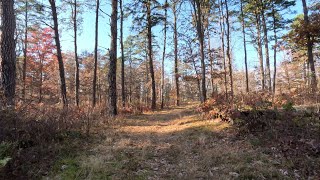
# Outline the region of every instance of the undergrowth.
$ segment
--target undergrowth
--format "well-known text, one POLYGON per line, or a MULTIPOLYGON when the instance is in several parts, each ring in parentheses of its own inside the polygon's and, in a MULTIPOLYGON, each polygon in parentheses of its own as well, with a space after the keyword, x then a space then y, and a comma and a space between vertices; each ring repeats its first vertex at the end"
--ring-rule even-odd
POLYGON ((286 159, 286 163, 291 162, 285 166, 293 172, 299 172, 301 178, 320 177, 320 114, 316 111, 308 111, 294 108, 294 98, 283 95, 276 97, 261 93, 263 94, 248 94, 235 97, 231 103, 222 96, 218 95, 209 100, 205 103, 199 106, 198 111, 202 112, 205 119, 219 119, 227 122, 233 125, 236 130, 238 138, 248 140, 255 148, 273 149, 272 154, 286 159))
POLYGON ((75 107, 61 108, 53 106, 36 105, 32 104, 18 106, 14 109, 0 110, 0 179, 39 179, 48 177, 56 179, 102 179, 125 178, 145 179, 159 176, 168 178, 199 177, 214 177, 218 174, 228 178, 241 179, 281 179, 289 178, 304 179, 320 177, 320 116, 318 112, 312 111, 303 111, 296 109, 294 98, 282 95, 277 98, 263 92, 262 94, 248 94, 237 96, 231 101, 220 95, 215 96, 199 106, 196 112, 190 109, 184 110, 178 108, 169 112, 160 112, 141 114, 149 109, 139 106, 139 108, 128 107, 120 109, 120 118, 112 119, 105 114, 105 109, 99 108, 88 110, 84 107, 75 107), (102 145, 95 150, 91 150, 92 145, 102 145), (176 170, 188 169, 177 174, 176 170), (127 114, 140 114, 136 116, 127 116, 127 114), (164 162, 165 166, 158 166, 164 162))
POLYGON ((91 110, 70 106, 67 108, 63 108, 52 106, 47 106, 29 103, 31 104, 18 106, 14 109, 5 109, 0 111, 0 179, 24 178, 29 179, 45 177, 51 170, 52 166, 56 163, 57 159, 65 154, 75 154, 80 150, 84 143, 87 143, 91 136, 92 127, 96 126, 100 123, 106 123, 108 119, 103 113, 103 110, 98 108, 91 110))

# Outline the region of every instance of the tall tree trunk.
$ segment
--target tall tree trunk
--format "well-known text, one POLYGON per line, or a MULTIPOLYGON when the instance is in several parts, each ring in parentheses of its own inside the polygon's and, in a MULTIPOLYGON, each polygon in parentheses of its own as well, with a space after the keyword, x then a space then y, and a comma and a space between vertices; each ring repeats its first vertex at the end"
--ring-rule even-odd
MULTIPOLYGON (((146 53, 144 59, 145 57, 146 73, 146 83, 144 84, 145 88, 144 87, 145 91, 145 102, 146 106, 149 106, 149 85, 148 87, 149 81, 149 72, 150 68, 149 70, 148 52, 149 54, 148 49, 148 45, 145 45, 145 51, 146 53)), ((147 36, 145 40, 146 42, 148 41, 147 36)))
POLYGON ((177 2, 174 2, 173 5, 174 25, 173 23, 174 39, 174 70, 175 76, 176 94, 176 106, 179 106, 180 104, 180 99, 179 80, 178 63, 178 40, 177 23, 177 2))
MULTIPOLYGON (((263 39, 264 37, 265 54, 266 62, 266 71, 267 81, 268 89, 271 93, 272 88, 271 85, 271 78, 270 67, 269 54, 269 50, 268 43, 269 45, 268 38, 268 30, 266 24, 265 15, 264 10, 261 11, 262 19, 262 25, 264 34, 263 39)), ((262 6, 262 9, 265 8, 263 4, 262 6)))
MULTIPOLYGON (((316 75, 314 62, 313 55, 313 44, 311 40, 311 36, 309 31, 306 31, 307 45, 308 61, 310 66, 311 74, 311 89, 312 93, 316 92, 317 88, 317 80, 316 75)), ((309 23, 308 10, 306 2, 306 0, 302 0, 304 16, 304 23, 305 29, 308 29, 309 23)))
POLYGON ((109 74, 108 73, 109 91, 109 102, 108 100, 109 106, 109 115, 113 116, 117 115, 117 93, 116 80, 117 60, 117 7, 118 1, 116 0, 112 0, 112 4, 111 23, 111 36, 110 55, 109 74))
POLYGON ((202 86, 201 92, 202 90, 201 95, 202 99, 200 100, 203 102, 205 102, 207 98, 206 95, 206 69, 205 64, 204 45, 204 33, 202 21, 202 12, 201 8, 200 0, 194 0, 193 8, 194 8, 195 15, 196 19, 197 33, 200 46, 201 67, 201 73, 202 77, 201 88, 202 86))
POLYGON ((23 84, 22 95, 22 99, 25 100, 26 94, 26 77, 27 61, 27 56, 28 40, 28 6, 29 8, 28 4, 28 0, 25 0, 25 23, 24 46, 23 57, 24 55, 23 62, 23 84))
POLYGON ((65 75, 63 59, 61 49, 59 33, 58 21, 58 17, 56 9, 56 4, 55 0, 49 0, 50 6, 51 6, 52 16, 54 24, 53 31, 54 29, 55 37, 54 37, 56 44, 57 52, 57 56, 59 68, 60 82, 61 95, 62 101, 64 106, 67 106, 68 104, 66 88, 65 75))
POLYGON ((248 94, 249 90, 249 83, 248 72, 247 57, 247 52, 246 41, 245 26, 244 18, 243 7, 243 0, 240 1, 241 5, 241 20, 242 26, 243 42, 244 49, 245 61, 245 69, 246 85, 246 91, 248 94))
POLYGON ((277 69, 276 65, 277 61, 277 40, 278 36, 277 38, 276 26, 276 22, 275 11, 274 6, 272 10, 273 21, 273 25, 274 39, 275 43, 274 48, 274 67, 273 82, 273 94, 275 94, 276 86, 276 79, 277 69))
POLYGON ((226 97, 227 100, 228 98, 228 94, 227 77, 227 72, 226 65, 225 52, 224 35, 225 28, 224 23, 224 19, 223 4, 222 0, 220 0, 219 10, 220 18, 219 22, 220 28, 220 34, 221 44, 221 48, 222 54, 221 52, 223 59, 224 76, 225 98, 226 97))
POLYGON ((161 73, 161 109, 165 108, 164 107, 164 64, 166 53, 166 42, 167 26, 167 11, 168 1, 166 0, 165 3, 165 9, 164 30, 164 42, 163 51, 162 62, 161 66, 162 64, 161 73))
POLYGON ((231 55, 230 40, 231 42, 230 37, 230 28, 229 15, 228 4, 227 0, 225 0, 226 14, 227 34, 226 32, 227 44, 227 52, 226 52, 227 54, 229 70, 230 86, 230 90, 232 100, 233 98, 233 81, 232 62, 231 55))
POLYGON ((256 12, 256 24, 257 34, 258 56, 260 64, 260 72, 261 80, 262 90, 266 89, 265 88, 265 83, 264 66, 263 57, 262 48, 261 35, 260 18, 258 14, 256 12))
POLYGON ((9 107, 14 105, 15 92, 16 80, 15 81, 16 74, 16 54, 15 50, 16 46, 15 38, 16 22, 14 11, 14 0, 4 0, 6 1, 1 1, 2 4, 1 7, 2 14, 1 12, 2 27, 1 32, 2 30, 1 39, 1 56, 2 82, 2 86, 6 100, 6 103, 9 107))
POLYGON ((97 80, 97 73, 98 55, 98 30, 99 20, 99 16, 100 0, 96 0, 96 6, 95 23, 95 38, 94 55, 94 68, 93 85, 93 98, 92 105, 94 108, 96 104, 96 100, 97 80))
POLYGON ((121 56, 121 86, 122 102, 122 106, 125 107, 126 102, 125 85, 125 77, 124 66, 125 66, 124 62, 125 60, 124 55, 123 38, 123 19, 124 21, 123 12, 123 4, 122 6, 123 0, 118 1, 120 2, 120 40, 121 56))
POLYGON ((75 93, 76 105, 79 106, 79 92, 80 86, 79 69, 79 65, 77 49, 77 0, 74 0, 73 5, 74 6, 73 13, 73 19, 74 37, 74 44, 75 66, 75 86, 76 84, 75 93))
MULTIPOLYGON (((132 63, 132 46, 129 46, 129 104, 133 103, 132 102, 132 96, 133 96, 132 92, 133 86, 132 88, 133 84, 133 78, 132 67, 133 69, 132 65, 133 61, 132 63)), ((132 38, 130 41, 130 45, 134 44, 132 42, 132 38)))
POLYGON ((156 93, 155 80, 153 64, 153 60, 152 53, 153 55, 152 44, 152 25, 151 8, 151 2, 152 1, 148 0, 146 5, 147 7, 147 29, 148 47, 148 53, 149 65, 152 84, 152 98, 151 109, 154 110, 156 109, 156 93))

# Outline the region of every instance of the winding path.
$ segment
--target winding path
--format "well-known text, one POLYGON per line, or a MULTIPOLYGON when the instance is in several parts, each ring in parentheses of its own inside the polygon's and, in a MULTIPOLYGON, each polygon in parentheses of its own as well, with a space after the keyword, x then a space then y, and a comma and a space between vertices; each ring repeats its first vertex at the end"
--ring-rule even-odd
POLYGON ((94 147, 90 147, 81 158, 82 177, 89 179, 225 179, 259 177, 266 177, 265 173, 279 172, 267 161, 271 158, 260 154, 247 140, 239 140, 235 134, 234 130, 226 123, 213 120, 202 120, 201 115, 196 111, 197 105, 193 104, 189 104, 182 107, 145 114, 126 117, 120 124, 112 127, 103 128, 104 134, 94 147))

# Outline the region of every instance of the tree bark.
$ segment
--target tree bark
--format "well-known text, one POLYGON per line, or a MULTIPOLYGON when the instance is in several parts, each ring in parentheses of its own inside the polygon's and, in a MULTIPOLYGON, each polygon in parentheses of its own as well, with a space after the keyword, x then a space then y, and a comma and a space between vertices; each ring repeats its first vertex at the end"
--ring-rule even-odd
MULTIPOLYGON (((146 106, 149 106, 149 85, 148 87, 149 81, 149 73, 150 69, 149 68, 148 53, 149 53, 148 49, 148 45, 146 44, 144 48, 145 48, 145 55, 144 59, 145 57, 146 73, 146 81, 144 85, 145 85, 145 102, 146 106)), ((146 38, 145 40, 147 43, 148 39, 146 36, 145 38, 146 38)))
POLYGON ((174 70, 175 76, 176 94, 176 106, 179 106, 180 104, 180 100, 179 79, 178 62, 178 40, 177 23, 177 2, 173 2, 173 8, 174 22, 173 26, 174 34, 174 70))
POLYGON ((273 25, 274 39, 275 43, 274 48, 274 67, 273 82, 273 94, 275 94, 276 86, 276 79, 277 69, 276 65, 277 61, 277 40, 278 36, 277 38, 276 26, 276 22, 275 11, 274 6, 272 10, 273 21, 273 25))
POLYGON ((161 66, 162 64, 161 73, 161 109, 165 108, 164 107, 164 64, 166 53, 166 45, 167 23, 167 11, 168 1, 166 0, 165 3, 165 7, 164 11, 165 9, 164 30, 164 42, 163 51, 162 62, 161 66))
POLYGON ((58 21, 58 17, 56 9, 56 4, 55 0, 49 0, 50 6, 51 6, 52 16, 54 24, 53 31, 54 29, 55 37, 54 37, 56 44, 57 52, 57 56, 59 68, 60 82, 61 95, 62 101, 64 106, 68 106, 68 102, 66 88, 65 75, 63 59, 61 49, 59 33, 58 21))
POLYGON ((225 28, 224 24, 224 20, 223 5, 222 0, 220 0, 219 12, 220 14, 220 20, 219 20, 221 36, 220 35, 221 43, 221 48, 223 61, 224 75, 224 79, 225 95, 226 99, 228 99, 228 94, 227 77, 226 61, 225 58, 225 52, 224 35, 225 28))
POLYGON ((80 85, 79 68, 78 54, 77 51, 78 51, 77 44, 77 0, 74 0, 73 4, 74 8, 73 13, 73 19, 74 37, 74 43, 75 67, 75 86, 76 84, 75 93, 76 105, 79 106, 79 93, 80 85))
MULTIPOLYGON (((309 31, 306 31, 307 46, 308 60, 310 66, 311 74, 311 89, 312 93, 315 93, 317 89, 317 80, 316 75, 314 62, 313 55, 313 44, 311 40, 311 36, 309 31)), ((309 24, 308 9, 307 7, 306 0, 302 0, 304 16, 304 23, 305 29, 308 29, 309 24)))
POLYGON ((265 88, 265 83, 264 66, 263 57, 262 48, 261 35, 260 18, 258 14, 256 13, 256 21, 257 37, 258 53, 259 63, 260 61, 260 72, 261 80, 262 90, 266 89, 265 88))
POLYGON ((249 83, 248 72, 247 57, 247 52, 246 41, 245 26, 244 18, 243 7, 243 0, 240 1, 241 5, 241 20, 242 26, 243 42, 244 49, 245 63, 245 69, 246 85, 246 91, 248 94, 249 90, 249 83))
POLYGON ((265 8, 261 0, 262 5, 262 9, 261 13, 262 19, 262 25, 264 34, 263 39, 264 37, 265 54, 266 62, 266 71, 267 81, 268 89, 271 93, 272 88, 271 85, 271 78, 270 67, 269 54, 269 50, 268 43, 269 45, 268 38, 268 30, 266 25, 265 14, 263 9, 265 8))
POLYGON ((99 20, 99 16, 100 0, 96 0, 95 24, 95 38, 94 55, 94 68, 93 85, 93 97, 92 106, 95 107, 96 103, 96 97, 97 91, 96 93, 97 87, 97 73, 98 55, 98 34, 99 20))
POLYGON ((123 19, 124 21, 123 12, 123 8, 122 6, 123 0, 118 1, 120 2, 120 40, 121 56, 121 86, 122 102, 122 106, 125 107, 126 102, 125 85, 125 77, 124 66, 125 66, 124 62, 125 60, 124 55, 123 38, 123 19))
POLYGON ((227 52, 226 52, 227 54, 229 70, 230 86, 231 99, 233 99, 233 82, 232 61, 231 56, 230 39, 230 28, 229 15, 228 4, 227 0, 225 0, 226 14, 227 34, 226 32, 227 44, 227 52))
POLYGON ((109 115, 113 116, 117 115, 117 93, 116 80, 117 60, 117 7, 118 1, 116 0, 112 0, 112 4, 111 23, 111 35, 110 56, 109 72, 108 76, 109 88, 109 102, 108 100, 109 106, 109 115))
POLYGON ((2 3, 1 8, 2 31, 1 38, 1 55, 2 83, 2 87, 4 91, 5 98, 5 102, 7 106, 14 106, 15 93, 16 79, 15 81, 16 75, 16 54, 15 50, 16 46, 15 38, 16 22, 14 11, 14 0, 6 0, 0 2, 2 3))
POLYGON ((202 86, 201 93, 201 102, 205 102, 207 98, 206 95, 206 69, 205 65, 204 46, 204 34, 202 20, 202 12, 200 2, 199 0, 193 0, 193 6, 195 14, 196 19, 197 33, 200 46, 201 67, 201 73, 202 77, 201 88, 202 86))
POLYGON ((152 96, 151 109, 154 110, 156 109, 156 93, 155 80, 153 64, 153 60, 152 53, 153 55, 152 48, 152 25, 151 8, 151 1, 149 0, 146 2, 147 10, 147 29, 148 47, 148 54, 149 64, 152 87, 152 96))

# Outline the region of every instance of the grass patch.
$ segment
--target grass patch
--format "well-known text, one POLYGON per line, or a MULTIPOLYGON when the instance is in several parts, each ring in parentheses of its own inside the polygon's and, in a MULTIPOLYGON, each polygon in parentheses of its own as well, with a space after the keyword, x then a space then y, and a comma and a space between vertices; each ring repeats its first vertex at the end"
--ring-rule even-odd
POLYGON ((78 179, 76 178, 80 177, 81 171, 80 165, 78 159, 74 157, 61 157, 61 159, 56 162, 53 168, 53 173, 56 174, 57 177, 64 179, 78 179))

